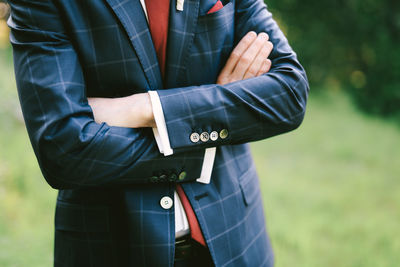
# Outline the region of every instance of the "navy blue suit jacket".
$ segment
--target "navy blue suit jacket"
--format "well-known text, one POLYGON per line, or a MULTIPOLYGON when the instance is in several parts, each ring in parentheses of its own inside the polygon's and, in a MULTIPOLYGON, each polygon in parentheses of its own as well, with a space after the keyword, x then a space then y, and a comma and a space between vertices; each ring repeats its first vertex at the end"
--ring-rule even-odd
POLYGON ((171 0, 166 78, 163 84, 155 52, 144 13, 138 0, 10 0, 12 12, 9 22, 14 53, 16 77, 20 100, 30 139, 45 179, 53 187, 59 189, 56 214, 55 266, 172 266, 174 255, 174 208, 164 210, 159 203, 163 196, 173 196, 176 181, 181 183, 195 211, 214 262, 218 266, 272 266, 273 256, 267 236, 258 179, 247 142, 263 139, 295 129, 303 119, 308 91, 307 78, 293 51, 262 0, 225 0, 223 8, 216 13, 206 14, 216 0, 186 0, 183 11, 176 11, 176 0, 171 0), (165 157, 159 153, 151 130, 114 127, 95 123, 86 97, 119 97, 148 91, 158 90, 174 155, 165 157), (267 32, 274 46, 271 56, 272 67, 268 74, 222 86, 215 84, 217 76, 233 48, 242 37, 251 30, 258 32, 267 32), (205 148, 217 146, 217 153, 210 185, 195 183, 200 174, 205 148), (214 141, 192 143, 190 133, 218 131, 228 130, 227 138, 214 141), (183 172, 188 175, 181 181, 176 178, 183 172))

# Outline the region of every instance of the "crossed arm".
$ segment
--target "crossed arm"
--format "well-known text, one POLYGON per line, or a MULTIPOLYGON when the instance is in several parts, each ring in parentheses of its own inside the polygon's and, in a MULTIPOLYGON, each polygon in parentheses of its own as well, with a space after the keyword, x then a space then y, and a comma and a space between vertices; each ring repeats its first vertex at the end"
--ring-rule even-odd
POLYGON ((86 83, 80 59, 62 19, 63 9, 52 1, 25 1, 9 0, 13 12, 8 22, 11 29, 10 39, 13 44, 15 71, 21 106, 32 145, 45 178, 53 188, 63 189, 120 184, 149 183, 154 172, 169 171, 180 172, 183 168, 188 172, 185 181, 193 181, 199 177, 204 156, 204 148, 255 141, 290 131, 299 126, 304 115, 307 96, 309 90, 306 75, 295 54, 262 0, 241 0, 236 2, 234 36, 240 40, 250 30, 267 33, 274 48, 269 55, 251 60, 246 56, 248 49, 234 51, 219 76, 216 84, 182 87, 158 91, 174 155, 165 158, 159 151, 151 130, 143 127, 154 125, 151 108, 147 94, 138 94, 118 99, 90 99, 89 107, 86 96, 86 83), (189 136, 195 128, 204 131, 228 129, 229 134, 227 138, 205 143, 192 143, 189 136), (103 101, 109 101, 106 108, 101 108, 103 101), (113 109, 118 111, 109 117, 101 112, 113 114, 113 109), (267 57, 273 62, 262 63, 267 57), (98 124, 93 120, 110 122, 98 124), (114 124, 108 120, 122 120, 114 124), (113 127, 112 125, 130 125, 123 127, 113 127), (264 74, 270 64, 270 70, 264 74), (128 116, 120 116, 126 112, 128 116))
MULTIPOLYGON (((258 34, 250 30, 241 40, 233 50, 224 67, 221 71, 217 79, 216 83, 222 85, 237 81, 259 76, 268 72, 271 67, 271 61, 268 57, 273 49, 273 45, 269 40, 269 35, 263 32, 258 34)), ((88 98, 89 103, 93 111, 95 122, 100 123, 104 122, 112 126, 116 126, 133 128, 156 127, 150 99, 148 93, 141 93, 125 97, 117 98, 88 98)))

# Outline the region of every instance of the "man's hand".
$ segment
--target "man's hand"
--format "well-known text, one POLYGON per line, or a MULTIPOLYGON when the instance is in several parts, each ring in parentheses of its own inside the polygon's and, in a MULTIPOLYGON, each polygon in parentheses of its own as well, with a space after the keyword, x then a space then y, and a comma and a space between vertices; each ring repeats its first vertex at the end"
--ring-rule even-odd
POLYGON ((269 41, 269 36, 265 33, 259 33, 258 35, 252 31, 245 35, 234 49, 217 79, 217 84, 221 85, 253 77, 259 76, 269 71, 271 66, 271 62, 268 58, 273 48, 273 44, 269 41))
POLYGON ((125 97, 117 98, 88 98, 89 104, 93 110, 94 118, 97 123, 102 123, 104 122, 111 126, 127 127, 132 128, 155 127, 155 123, 149 93, 141 93, 125 97))

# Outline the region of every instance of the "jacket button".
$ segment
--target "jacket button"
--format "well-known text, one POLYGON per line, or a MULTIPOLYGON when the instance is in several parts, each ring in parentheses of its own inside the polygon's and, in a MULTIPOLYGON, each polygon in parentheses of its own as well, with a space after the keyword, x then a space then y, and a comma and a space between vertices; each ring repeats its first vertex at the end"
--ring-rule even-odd
POLYGON ((183 171, 179 174, 179 180, 181 181, 185 179, 186 177, 186 173, 187 172, 183 171))
POLYGON ((193 143, 197 143, 200 139, 200 137, 198 133, 193 133, 190 135, 190 139, 193 143))
POLYGON ((228 134, 228 130, 226 129, 222 129, 219 134, 220 138, 223 139, 227 138, 228 134))
POLYGON ((176 181, 178 177, 177 176, 175 173, 172 173, 169 177, 169 181, 172 182, 176 181))
POLYGON ((215 141, 218 139, 218 135, 219 136, 217 131, 212 131, 210 134, 210 140, 215 141))
POLYGON ((160 203, 161 207, 164 209, 170 209, 173 205, 173 200, 168 196, 163 196, 165 197, 161 198, 160 203))
POLYGON ((162 174, 161 176, 160 174, 159 181, 162 182, 166 182, 167 180, 167 175, 166 174, 162 174))
POLYGON ((207 142, 209 139, 209 134, 207 132, 203 132, 202 134, 201 132, 200 139, 202 142, 207 142))

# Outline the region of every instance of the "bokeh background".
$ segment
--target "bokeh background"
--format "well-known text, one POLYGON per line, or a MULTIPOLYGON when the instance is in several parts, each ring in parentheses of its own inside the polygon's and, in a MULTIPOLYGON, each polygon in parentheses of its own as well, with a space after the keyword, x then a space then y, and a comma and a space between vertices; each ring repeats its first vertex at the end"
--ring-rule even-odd
MULTIPOLYGON (((267 222, 275 252, 277 267, 293 266, 318 267, 336 266, 389 267, 400 266, 400 49, 400 0, 319 0, 267 0, 267 4, 289 39, 310 77, 311 90, 306 117, 301 127, 294 132, 252 144, 254 156, 259 173, 264 199, 267 222)), ((45 183, 31 148, 20 111, 13 72, 12 51, 8 41, 9 30, 6 25, 7 5, 0 1, 0 266, 52 266, 53 248, 53 226, 56 192, 45 183)))

